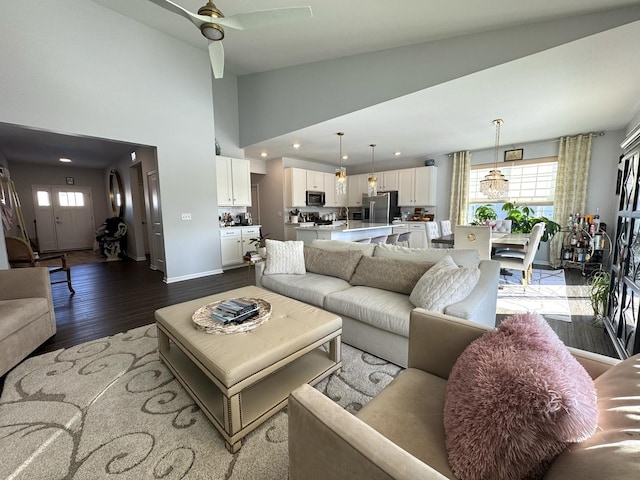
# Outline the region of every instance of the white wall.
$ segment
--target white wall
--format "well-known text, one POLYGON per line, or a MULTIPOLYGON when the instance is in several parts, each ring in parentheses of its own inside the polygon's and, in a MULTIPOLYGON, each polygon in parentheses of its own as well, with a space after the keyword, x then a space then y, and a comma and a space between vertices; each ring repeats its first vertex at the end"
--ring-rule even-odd
POLYGON ((239 158, 244 158, 244 151, 239 146, 238 94, 237 83, 237 77, 230 72, 225 72, 223 79, 213 79, 213 87, 215 120, 216 124, 215 129, 215 135, 221 147, 221 155, 239 158))
POLYGON ((37 18, 57 28, 34 29, 34 12, 31 4, 9 0, 0 0, 0 64, 2 68, 2 102, 0 121, 58 132, 86 135, 157 147, 159 177, 161 186, 166 256, 166 275, 168 281, 204 275, 220 270, 219 240, 216 217, 217 207, 215 194, 214 139, 213 101, 208 53, 190 46, 92 2, 73 0, 62 2, 43 2, 38 5, 37 18), (192 213, 192 222, 181 222, 180 212, 192 213))

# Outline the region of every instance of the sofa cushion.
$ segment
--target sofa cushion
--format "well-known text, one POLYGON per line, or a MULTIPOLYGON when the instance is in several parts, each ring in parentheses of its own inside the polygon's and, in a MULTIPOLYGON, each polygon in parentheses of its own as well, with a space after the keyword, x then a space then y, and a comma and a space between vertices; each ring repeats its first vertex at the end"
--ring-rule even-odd
MULTIPOLYGON (((444 422, 449 460, 455 474, 460 480, 541 478, 555 457, 571 442, 581 441, 594 434, 598 415, 594 383, 586 371, 571 354, 544 319, 539 314, 523 314, 511 316, 501 323, 498 329, 487 333, 469 345, 454 364, 448 380, 444 413, 444 422)), ((584 478, 572 474, 569 478, 584 478)))
POLYGON ((304 248, 305 271, 340 278, 346 281, 350 280, 363 254, 360 250, 328 250, 305 245, 304 248))
POLYGON ((569 445, 555 460, 544 480, 555 480, 571 478, 623 479, 640 478, 640 353, 619 363, 598 377, 594 382, 598 398, 597 402, 599 414, 598 427, 595 434, 583 442, 569 445))
POLYGON ((446 380, 418 369, 410 368, 403 371, 371 401, 356 414, 358 418, 411 454, 448 478, 453 478, 446 451, 444 427, 442 421, 446 384, 446 380))
POLYGON ((414 307, 409 301, 407 295, 365 286, 354 286, 347 289, 330 293, 326 296, 324 308, 339 315, 350 317, 384 330, 408 337, 410 314, 414 307))
POLYGON ((328 294, 334 292, 352 288, 350 284, 346 281, 338 278, 312 273, 308 273, 304 275, 264 275, 261 279, 261 283, 263 287, 280 294, 324 309, 325 298, 328 294))
POLYGON ((30 323, 37 320, 41 317, 49 312, 49 306, 47 298, 20 298, 22 299, 0 300, 0 319, 3 319, 0 323, 0 339, 6 338, 30 323))
POLYGON ((284 241, 286 242, 266 239, 266 245, 267 257, 264 275, 283 274, 306 274, 303 251, 304 243, 301 241, 284 241))
POLYGON ((379 257, 362 257, 357 265, 354 273, 349 282, 352 286, 360 285, 407 294, 410 294, 417 282, 433 264, 428 262, 422 262, 401 260, 379 257))
POLYGON ((399 245, 381 244, 375 246, 374 257, 393 258, 403 260, 417 261, 434 263, 435 264, 445 256, 450 256, 457 265, 470 268, 477 267, 480 261, 479 252, 474 249, 442 249, 428 248, 424 249, 403 247, 399 245))
POLYGON ((458 267, 450 256, 445 256, 434 266, 425 272, 410 293, 410 302, 417 307, 437 312, 442 313, 446 307, 462 300, 468 296, 475 287, 480 277, 480 270, 476 267, 470 268, 458 267))
POLYGON ((357 242, 353 242, 334 240, 314 239, 311 244, 312 247, 328 250, 354 250, 361 251, 364 256, 373 256, 376 245, 374 244, 365 244, 357 242))

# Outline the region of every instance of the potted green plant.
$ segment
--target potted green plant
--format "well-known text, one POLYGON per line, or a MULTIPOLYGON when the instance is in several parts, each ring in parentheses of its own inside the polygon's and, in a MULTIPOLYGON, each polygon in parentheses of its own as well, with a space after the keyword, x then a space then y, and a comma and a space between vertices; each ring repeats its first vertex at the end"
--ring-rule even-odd
POLYGON ((266 239, 270 234, 268 233, 263 235, 261 229, 259 235, 260 236, 249 239, 249 244, 254 245, 259 254, 264 256, 266 253, 266 239))
POLYGON ((489 221, 497 219, 497 213, 490 204, 485 204, 477 207, 474 213, 474 219, 469 223, 472 225, 485 225, 489 221))
POLYGON ((589 298, 596 317, 598 319, 602 318, 606 312, 609 294, 610 280, 611 278, 609 273, 604 271, 598 271, 593 275, 589 284, 589 298))
POLYGON ((541 222, 545 222, 545 230, 543 235, 541 241, 545 242, 552 238, 561 228, 559 224, 544 216, 533 217, 534 210, 525 205, 516 205, 515 203, 507 202, 502 205, 502 210, 506 212, 506 218, 512 221, 511 233, 530 233, 534 225, 541 222))

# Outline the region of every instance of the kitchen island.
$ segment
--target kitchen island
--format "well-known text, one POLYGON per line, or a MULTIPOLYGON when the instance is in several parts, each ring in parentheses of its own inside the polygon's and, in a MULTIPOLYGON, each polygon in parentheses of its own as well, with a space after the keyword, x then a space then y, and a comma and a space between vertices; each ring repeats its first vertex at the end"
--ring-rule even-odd
POLYGON ((306 244, 310 244, 315 239, 339 240, 344 241, 358 241, 367 238, 372 238, 384 235, 391 235, 394 227, 402 226, 404 224, 372 223, 357 221, 349 221, 348 224, 336 225, 327 225, 307 226, 295 228, 297 240, 302 241, 306 244))

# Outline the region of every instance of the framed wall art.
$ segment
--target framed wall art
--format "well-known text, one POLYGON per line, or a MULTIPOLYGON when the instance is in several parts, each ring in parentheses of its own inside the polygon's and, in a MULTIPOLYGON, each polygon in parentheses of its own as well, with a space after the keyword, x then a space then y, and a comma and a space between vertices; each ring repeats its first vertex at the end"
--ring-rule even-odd
POLYGON ((511 150, 506 150, 504 153, 504 161, 511 161, 522 160, 523 158, 523 149, 515 149, 511 150))

